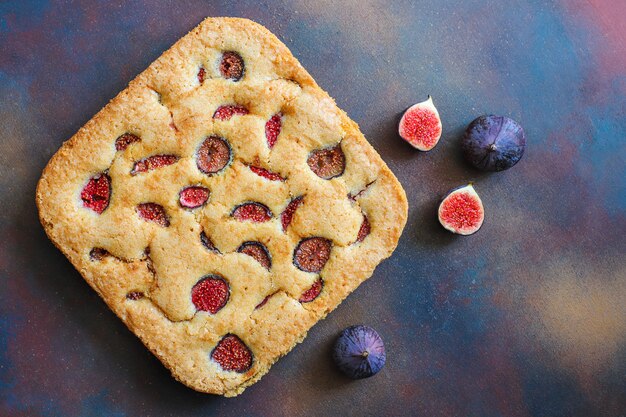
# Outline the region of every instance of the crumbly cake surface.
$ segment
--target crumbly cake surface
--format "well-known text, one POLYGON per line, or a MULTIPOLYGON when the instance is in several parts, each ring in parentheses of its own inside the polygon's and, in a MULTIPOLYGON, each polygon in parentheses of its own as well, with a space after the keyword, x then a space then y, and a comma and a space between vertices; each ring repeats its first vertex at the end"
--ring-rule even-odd
POLYGON ((197 391, 234 396, 263 376, 272 364, 304 338, 309 328, 331 311, 364 280, 370 277, 378 263, 393 252, 407 219, 407 200, 400 184, 357 127, 312 78, 282 43, 262 26, 243 18, 208 18, 155 61, 59 149, 42 174, 36 196, 40 219, 49 237, 120 318, 169 369, 176 378, 197 391))

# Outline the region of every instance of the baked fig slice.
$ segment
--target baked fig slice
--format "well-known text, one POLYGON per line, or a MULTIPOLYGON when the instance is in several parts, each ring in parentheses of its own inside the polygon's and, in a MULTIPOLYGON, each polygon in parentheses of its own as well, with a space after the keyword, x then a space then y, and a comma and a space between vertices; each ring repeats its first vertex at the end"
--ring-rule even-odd
POLYGON ((342 175, 345 169, 346 163, 344 154, 340 144, 333 146, 334 147, 318 149, 311 152, 307 160, 307 163, 310 169, 318 176, 323 179, 328 180, 342 175))
POLYGON ((179 193, 179 203, 182 207, 190 209, 194 209, 203 206, 208 200, 210 192, 207 188, 200 186, 190 186, 182 189, 179 193))
POLYGON ((233 371, 239 373, 244 373, 251 368, 253 361, 253 355, 250 349, 239 337, 233 334, 227 334, 221 339, 211 353, 210 357, 214 361, 225 371, 233 371))
POLYGON ((438 217, 440 222, 444 228, 454 233, 464 235, 470 235, 479 230, 483 223, 484 219, 484 208, 481 200, 471 183, 469 185, 454 189, 448 193, 441 203, 438 210, 438 217))
POLYGON ((221 61, 219 65, 219 70, 222 76, 227 79, 234 81, 239 81, 243 77, 245 69, 244 59, 237 52, 231 51, 227 51, 223 53, 221 61))
POLYGON ((439 114, 433 103, 431 95, 427 100, 416 104, 408 108, 403 115, 400 121, 398 131, 400 136, 413 147, 421 151, 428 151, 434 148, 440 139, 442 131, 442 126, 439 114))
POLYGON ((266 123, 265 128, 265 133, 267 141, 268 146, 271 150, 275 144, 281 131, 282 127, 282 113, 277 113, 272 116, 266 123))
POLYGON ((98 214, 101 214, 108 207, 111 193, 111 178, 105 173, 100 173, 89 179, 88 183, 83 188, 81 192, 81 199, 84 207, 92 210, 98 214))

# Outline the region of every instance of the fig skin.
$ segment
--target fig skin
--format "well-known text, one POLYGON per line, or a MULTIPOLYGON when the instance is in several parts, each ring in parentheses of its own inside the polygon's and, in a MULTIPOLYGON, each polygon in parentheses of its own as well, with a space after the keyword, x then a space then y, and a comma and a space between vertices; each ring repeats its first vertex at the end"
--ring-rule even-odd
POLYGON ((470 123, 462 140, 462 148, 465 159, 480 170, 496 172, 508 169, 515 165, 523 156, 526 144, 526 138, 523 128, 516 121, 504 116, 487 115, 479 117, 470 123))
POLYGON ((413 147, 421 151, 430 151, 435 147, 441 138, 442 130, 442 123, 438 111, 434 105, 430 95, 427 100, 416 104, 408 108, 404 113, 400 121, 398 128, 398 132, 399 136, 413 147))
POLYGON ((376 331, 370 327, 362 325, 358 325, 349 327, 342 331, 333 348, 333 358, 337 366, 344 374, 353 379, 361 379, 370 377, 376 374, 384 367, 386 360, 386 356, 384 344, 382 339, 376 331))
POLYGON ((453 233, 463 235, 470 235, 478 231, 484 222, 484 207, 480 198, 471 183, 467 185, 452 190, 447 194, 439 205, 438 214, 439 221, 444 228, 453 233))

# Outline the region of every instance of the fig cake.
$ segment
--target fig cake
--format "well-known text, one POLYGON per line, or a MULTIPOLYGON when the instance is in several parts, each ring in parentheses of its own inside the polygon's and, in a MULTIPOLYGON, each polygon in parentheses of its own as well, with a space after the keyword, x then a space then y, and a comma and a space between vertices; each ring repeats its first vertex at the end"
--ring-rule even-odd
POLYGON ((157 59, 59 149, 47 165, 38 184, 36 199, 41 222, 48 236, 115 313, 182 383, 198 391, 229 396, 237 395, 264 375, 273 363, 304 339, 308 330, 331 311, 364 280, 371 276, 375 267, 395 249, 407 218, 407 200, 401 185, 352 120, 323 91, 283 43, 261 25, 241 18, 207 18, 157 59))

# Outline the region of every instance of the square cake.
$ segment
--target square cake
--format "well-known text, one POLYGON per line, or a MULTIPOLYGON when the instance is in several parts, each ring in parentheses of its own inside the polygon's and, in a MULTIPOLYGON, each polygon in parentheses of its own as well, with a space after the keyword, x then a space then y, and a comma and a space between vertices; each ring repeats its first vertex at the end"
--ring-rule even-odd
POLYGON ((310 328, 331 311, 364 280, 371 276, 375 267, 395 249, 407 217, 407 199, 400 184, 354 123, 314 81, 283 43, 265 28, 244 18, 208 18, 156 60, 58 150, 42 173, 36 196, 40 219, 49 237, 116 314, 171 371, 174 377, 195 390, 234 397, 265 374, 273 363, 303 339, 310 328))

